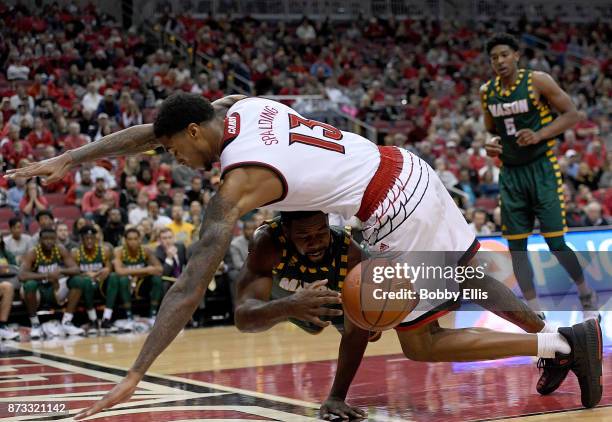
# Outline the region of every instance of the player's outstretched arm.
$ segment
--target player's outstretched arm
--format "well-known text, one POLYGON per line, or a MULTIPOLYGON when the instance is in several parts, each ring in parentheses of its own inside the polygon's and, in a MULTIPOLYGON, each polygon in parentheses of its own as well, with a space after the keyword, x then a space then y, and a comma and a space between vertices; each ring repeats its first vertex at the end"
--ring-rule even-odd
POLYGON ((130 127, 106 136, 97 141, 72 150, 67 151, 60 155, 40 162, 30 164, 21 168, 8 170, 7 176, 11 178, 19 176, 27 178, 38 176, 45 177, 48 184, 61 180, 71 168, 82 163, 104 158, 138 154, 155 148, 160 145, 159 141, 155 138, 152 123, 130 127))
MULTIPOLYGON (((344 329, 339 350, 337 369, 331 390, 327 398, 319 410, 319 414, 322 419, 328 420, 335 416, 345 419, 349 419, 362 418, 366 417, 366 413, 357 407, 349 406, 345 401, 349 388, 362 360, 368 342, 369 332, 362 329, 356 326, 345 316, 344 321, 344 329)), ((348 264, 349 270, 358 264, 363 258, 363 252, 357 243, 353 240, 349 249, 348 264)))
POLYGON ((345 419, 363 418, 367 415, 363 410, 349 405, 345 403, 346 395, 363 357, 368 341, 368 332, 352 324, 349 319, 345 317, 344 331, 340 344, 337 368, 332 387, 327 399, 323 403, 319 411, 320 418, 328 420, 335 416, 345 419))
POLYGON ((218 193, 212 198, 207 208, 202 226, 200 239, 193 248, 193 253, 183 273, 168 291, 161 304, 156 321, 135 362, 124 379, 98 402, 78 414, 75 419, 79 420, 99 412, 104 409, 129 399, 136 389, 138 382, 144 377, 145 373, 154 361, 184 327, 201 301, 209 284, 226 252, 232 238, 233 227, 238 219, 247 212, 279 198, 282 194, 282 182, 269 170, 257 168, 243 169, 239 168, 230 172, 225 178, 218 193))

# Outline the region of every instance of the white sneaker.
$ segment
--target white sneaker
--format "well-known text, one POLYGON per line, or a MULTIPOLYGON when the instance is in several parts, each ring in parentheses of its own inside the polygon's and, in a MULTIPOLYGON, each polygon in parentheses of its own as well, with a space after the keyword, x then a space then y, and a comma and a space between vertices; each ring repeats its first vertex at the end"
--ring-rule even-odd
POLYGON ((130 319, 125 319, 121 320, 116 320, 114 326, 117 328, 119 332, 129 332, 133 331, 134 325, 134 321, 130 319))
POLYGON ((59 321, 55 320, 51 320, 53 321, 49 321, 42 324, 42 329, 44 333, 45 336, 49 338, 63 336, 64 334, 62 330, 61 329, 59 321))
POLYGON ((5 328, 0 328, 0 338, 6 340, 18 340, 19 338, 19 333, 15 330, 11 328, 7 327, 5 328))
POLYGON ((44 334, 41 325, 32 326, 32 327, 30 331, 30 339, 35 340, 40 339, 43 335, 44 334))
POLYGON ((91 321, 89 322, 89 326, 87 330, 87 336, 98 336, 100 332, 99 327, 100 325, 98 320, 94 320, 96 321, 91 321))
POLYGON ((61 329, 65 335, 71 336, 72 335, 82 335, 86 332, 84 330, 80 328, 75 326, 72 322, 66 322, 61 324, 61 329))

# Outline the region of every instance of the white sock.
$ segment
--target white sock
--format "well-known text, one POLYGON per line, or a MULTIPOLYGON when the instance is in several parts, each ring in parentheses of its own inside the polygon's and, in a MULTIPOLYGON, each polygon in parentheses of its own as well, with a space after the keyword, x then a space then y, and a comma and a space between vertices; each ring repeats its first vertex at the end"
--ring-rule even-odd
POLYGON ((579 285, 577 285, 578 292, 580 296, 585 296, 590 294, 591 292, 592 294, 592 290, 588 283, 586 281, 579 285))
POLYGON ((554 358, 557 351, 564 354, 568 354, 571 352, 571 348, 568 342, 561 334, 557 333, 537 333, 538 347, 538 352, 537 357, 548 358, 554 358))
POLYGON ((35 326, 40 325, 40 322, 38 316, 33 316, 35 317, 30 317, 31 325, 31 326, 35 326))
POLYGON ((97 319, 97 317, 96 310, 92 308, 93 309, 88 310, 87 313, 90 320, 91 321, 96 321, 97 319))
POLYGON ((545 325, 541 331, 539 332, 542 333, 558 333, 558 327, 549 323, 545 323, 545 325))
POLYGON ((528 305, 533 311, 537 312, 541 312, 541 309, 538 298, 537 297, 532 299, 527 299, 526 301, 528 305))
POLYGON ((103 319, 111 320, 110 319, 112 318, 113 310, 108 308, 105 308, 103 314, 103 319))
POLYGON ((68 323, 72 321, 73 317, 73 314, 71 313, 65 312, 62 319, 62 324, 68 323))

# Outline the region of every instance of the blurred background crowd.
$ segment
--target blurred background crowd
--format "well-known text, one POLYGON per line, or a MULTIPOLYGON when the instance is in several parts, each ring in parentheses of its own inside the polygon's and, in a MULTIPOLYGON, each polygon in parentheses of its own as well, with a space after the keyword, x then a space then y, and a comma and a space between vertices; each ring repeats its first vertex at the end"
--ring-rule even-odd
MULTIPOLYGON (((503 29, 521 36, 522 67, 546 71, 568 92, 581 114, 581 122, 561 136, 556 150, 563 175, 568 227, 606 226, 612 209, 612 136, 610 132, 610 100, 612 92, 611 27, 605 22, 568 23, 558 18, 535 24, 524 17, 505 23, 457 23, 446 20, 365 18, 343 21, 298 19, 276 21, 173 13, 172 5, 160 3, 151 28, 123 28, 120 22, 89 4, 39 2, 41 7, 34 8, 18 3, 14 7, 0 2, 0 164, 3 172, 98 140, 104 136, 130 126, 154 121, 156 106, 176 89, 200 94, 212 101, 234 92, 272 96, 310 117, 322 109, 333 109, 348 120, 332 122, 352 131, 356 121, 373 142, 407 148, 422 157, 436 170, 479 236, 500 231, 498 163, 486 156, 483 146, 487 138, 477 89, 493 75, 483 45, 489 34, 503 29)), ((220 183, 219 171, 200 172, 180 165, 161 150, 140 156, 105 160, 78 167, 62 181, 45 187, 38 180, 0 179, 0 229, 3 233, 3 248, 18 258, 34 245, 42 216, 50 214, 60 242, 73 248, 79 241, 78 230, 89 222, 95 225, 103 241, 118 246, 127 227, 137 227, 144 245, 162 249, 161 259, 177 242, 188 247, 197 238, 203 210, 220 183), (172 240, 162 244, 159 234, 165 226, 172 230, 172 240)), ((257 211, 245 217, 236 228, 236 239, 219 273, 220 285, 231 284, 242 264, 253 229, 273 215, 257 211)))

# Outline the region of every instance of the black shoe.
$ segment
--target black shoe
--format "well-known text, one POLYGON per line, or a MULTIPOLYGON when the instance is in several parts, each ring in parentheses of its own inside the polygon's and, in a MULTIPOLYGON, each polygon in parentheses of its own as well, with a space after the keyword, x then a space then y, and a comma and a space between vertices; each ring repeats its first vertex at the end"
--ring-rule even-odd
POLYGON ((571 369, 578 379, 581 391, 581 401, 583 406, 587 408, 591 408, 597 405, 601 400, 603 388, 602 385, 602 335, 600 326, 597 319, 590 319, 571 327, 565 327, 559 328, 559 333, 565 337, 572 349, 571 357, 572 355, 571 369))
POLYGON ((541 369, 542 373, 538 381, 536 388, 537 392, 542 395, 550 394, 556 390, 566 378, 571 368, 571 355, 567 355, 557 352, 555 358, 541 358, 538 360, 537 367, 541 369))
POLYGON ((117 330, 117 328, 112 324, 111 320, 107 319, 103 319, 102 324, 101 322, 100 328, 102 331, 109 332, 116 332, 117 330))

